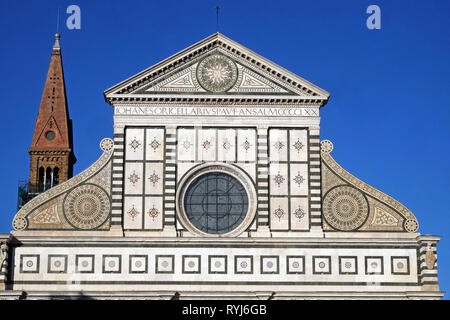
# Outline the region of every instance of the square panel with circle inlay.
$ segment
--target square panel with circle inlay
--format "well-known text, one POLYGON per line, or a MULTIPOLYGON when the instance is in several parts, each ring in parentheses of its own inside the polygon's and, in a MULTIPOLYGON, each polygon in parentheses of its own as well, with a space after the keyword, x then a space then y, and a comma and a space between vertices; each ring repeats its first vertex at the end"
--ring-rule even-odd
POLYGON ((358 269, 357 264, 357 257, 355 256, 339 256, 339 274, 357 274, 358 269))
POLYGON ((234 263, 235 261, 235 267, 234 269, 236 274, 252 274, 253 272, 253 256, 235 256, 234 263))
POLYGON ((182 258, 182 273, 200 273, 201 271, 201 257, 198 255, 183 255, 182 258))
POLYGON ((129 258, 129 272, 132 273, 146 273, 148 269, 148 256, 146 255, 130 255, 129 258))
POLYGON ((221 256, 217 255, 219 256, 208 256, 208 269, 210 274, 218 273, 219 274, 226 274, 227 272, 227 256, 221 256))
POLYGON ((174 255, 156 255, 155 260, 155 267, 156 273, 174 273, 174 255))
POLYGON ((76 272, 79 273, 94 273, 94 255, 76 255, 75 260, 76 268, 76 272))
POLYGON ((261 274, 278 274, 279 272, 279 257, 277 256, 261 256, 260 259, 260 270, 261 274))
POLYGON ((314 256, 313 259, 313 274, 331 274, 331 257, 329 256, 314 256))
POLYGON ((49 255, 48 258, 48 267, 47 269, 48 273, 66 273, 67 271, 67 262, 68 258, 67 255, 49 255))
POLYGON ((105 273, 120 273, 121 271, 121 256, 119 255, 103 255, 103 263, 102 272, 105 273))
POLYGON ((410 273, 410 270, 409 257, 405 256, 400 256, 394 257, 395 256, 391 257, 391 268, 392 274, 401 275, 401 274, 405 274, 406 275, 410 273))
POLYGON ((20 258, 20 272, 23 273, 39 273, 40 267, 40 256, 38 255, 21 255, 20 258))
POLYGON ((384 257, 365 257, 365 270, 366 274, 384 274, 383 258, 384 257))
POLYGON ((304 274, 305 272, 305 257, 303 256, 287 256, 286 260, 287 272, 289 274, 304 274))

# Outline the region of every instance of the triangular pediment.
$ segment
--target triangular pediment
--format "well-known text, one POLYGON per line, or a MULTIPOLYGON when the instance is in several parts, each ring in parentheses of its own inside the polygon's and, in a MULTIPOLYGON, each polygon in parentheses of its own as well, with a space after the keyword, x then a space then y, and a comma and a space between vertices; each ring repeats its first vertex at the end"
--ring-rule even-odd
POLYGON ((329 94, 324 90, 255 53, 221 34, 216 33, 149 68, 112 87, 104 92, 105 98, 109 104, 122 101, 132 101, 179 98, 183 96, 187 98, 197 97, 208 98, 245 98, 249 97, 287 99, 291 101, 307 101, 323 105, 327 102, 329 94))

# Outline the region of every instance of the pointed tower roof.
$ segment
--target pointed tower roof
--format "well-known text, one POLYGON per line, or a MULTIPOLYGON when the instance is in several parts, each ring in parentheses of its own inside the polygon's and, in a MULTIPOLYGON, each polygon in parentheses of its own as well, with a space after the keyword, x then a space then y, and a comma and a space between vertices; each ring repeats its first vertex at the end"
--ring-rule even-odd
POLYGON ((60 36, 57 32, 55 35, 55 42, 52 51, 49 67, 38 114, 36 121, 32 142, 29 152, 35 151, 54 150, 62 150, 69 151, 73 150, 71 121, 69 118, 67 101, 60 45, 59 42, 60 36))

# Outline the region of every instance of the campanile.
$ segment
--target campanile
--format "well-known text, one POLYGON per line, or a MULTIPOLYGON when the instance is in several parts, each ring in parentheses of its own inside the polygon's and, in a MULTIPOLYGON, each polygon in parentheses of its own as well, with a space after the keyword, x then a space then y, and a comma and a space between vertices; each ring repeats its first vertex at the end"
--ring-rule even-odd
POLYGON ((60 44, 59 43, 60 35, 55 33, 55 42, 52 51, 50 63, 43 92, 39 110, 36 122, 31 146, 28 151, 30 155, 30 175, 29 180, 30 186, 36 188, 38 192, 42 192, 71 178, 73 174, 73 166, 76 162, 76 158, 73 152, 72 123, 69 117, 62 61, 60 44))

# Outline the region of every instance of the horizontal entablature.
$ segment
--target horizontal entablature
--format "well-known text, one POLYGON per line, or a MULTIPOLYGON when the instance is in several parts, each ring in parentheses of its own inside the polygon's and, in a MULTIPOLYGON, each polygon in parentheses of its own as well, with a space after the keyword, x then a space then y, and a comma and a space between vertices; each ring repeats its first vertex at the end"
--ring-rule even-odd
POLYGON ((267 106, 210 106, 206 105, 198 106, 170 106, 148 105, 118 104, 114 106, 115 116, 171 116, 186 116, 225 117, 272 117, 276 118, 311 117, 319 117, 319 107, 304 106, 282 106, 282 107, 266 105, 267 106))

